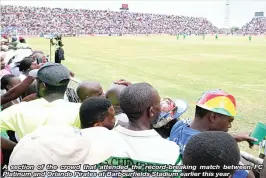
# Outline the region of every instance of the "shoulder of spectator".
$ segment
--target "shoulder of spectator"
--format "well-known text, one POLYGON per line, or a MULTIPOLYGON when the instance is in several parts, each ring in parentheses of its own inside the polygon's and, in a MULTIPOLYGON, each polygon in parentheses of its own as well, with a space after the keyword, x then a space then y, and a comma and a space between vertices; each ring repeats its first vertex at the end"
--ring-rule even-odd
POLYGON ((17 116, 21 114, 22 108, 23 103, 21 103, 19 104, 13 105, 0 112, 0 126, 1 130, 13 130, 14 132, 15 128, 15 124, 17 116))

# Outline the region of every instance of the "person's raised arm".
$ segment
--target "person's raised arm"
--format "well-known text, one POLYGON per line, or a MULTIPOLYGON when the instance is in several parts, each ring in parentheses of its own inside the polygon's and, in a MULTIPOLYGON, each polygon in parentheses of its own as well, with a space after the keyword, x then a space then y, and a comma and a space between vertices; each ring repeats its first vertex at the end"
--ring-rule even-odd
POLYGON ((13 100, 14 100, 23 94, 28 89, 30 85, 35 79, 34 77, 30 76, 29 76, 19 84, 11 89, 1 96, 1 105, 5 104, 13 100))

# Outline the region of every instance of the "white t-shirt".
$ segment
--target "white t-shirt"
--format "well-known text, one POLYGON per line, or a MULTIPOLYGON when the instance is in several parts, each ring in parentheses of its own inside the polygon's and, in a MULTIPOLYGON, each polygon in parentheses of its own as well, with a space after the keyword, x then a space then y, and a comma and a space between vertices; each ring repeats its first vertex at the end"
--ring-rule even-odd
POLYGON ((123 152, 117 152, 117 155, 112 156, 119 157, 127 157, 133 160, 144 162, 152 163, 165 164, 172 164, 172 165, 176 164, 179 159, 180 154, 179 150, 179 146, 174 143, 163 138, 153 129, 151 130, 137 131, 129 130, 119 125, 113 129, 113 130, 120 139, 121 143, 117 143, 121 149, 122 148, 123 152))
POLYGON ((10 66, 10 71, 12 75, 19 77, 22 73, 23 72, 20 72, 18 67, 17 67, 15 63, 12 63, 10 66))
POLYGON ((114 117, 120 121, 125 122, 123 123, 128 123, 129 120, 128 119, 127 115, 123 113, 117 115, 114 117))

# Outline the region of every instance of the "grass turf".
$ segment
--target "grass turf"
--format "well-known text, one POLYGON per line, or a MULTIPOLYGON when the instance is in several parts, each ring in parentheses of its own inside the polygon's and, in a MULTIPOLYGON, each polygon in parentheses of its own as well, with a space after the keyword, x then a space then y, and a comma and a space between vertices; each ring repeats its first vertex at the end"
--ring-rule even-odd
MULTIPOLYGON (((162 97, 180 98, 186 100, 190 106, 189 110, 183 116, 193 118, 194 114, 195 103, 201 95, 203 91, 211 89, 220 88, 234 95, 237 101, 237 108, 239 117, 233 122, 233 126, 230 130, 231 133, 240 132, 251 132, 257 122, 265 122, 266 110, 266 101, 264 97, 266 93, 266 37, 253 37, 251 42, 245 37, 220 36, 218 40, 214 40, 214 36, 207 36, 205 40, 200 37, 187 37, 184 41, 182 36, 177 40, 175 36, 133 36, 129 37, 67 37, 63 38, 66 60, 62 62, 75 73, 76 77, 81 80, 94 80, 99 81, 106 90, 112 81, 122 78, 134 82, 147 82, 153 85, 159 92, 162 97)), ((49 54, 49 40, 44 38, 31 38, 27 40, 34 49, 39 49, 49 54)), ((258 152, 258 146, 250 150, 247 143, 240 143, 240 149, 256 155, 258 152)), ((54 48, 52 48, 52 60, 53 59, 54 48)))

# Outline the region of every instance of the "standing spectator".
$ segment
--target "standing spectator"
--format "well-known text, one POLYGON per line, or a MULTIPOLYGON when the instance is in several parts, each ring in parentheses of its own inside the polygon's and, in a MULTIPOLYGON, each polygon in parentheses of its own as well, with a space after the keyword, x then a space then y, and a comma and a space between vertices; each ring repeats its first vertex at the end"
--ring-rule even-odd
POLYGON ((120 105, 122 110, 128 117, 129 121, 126 127, 118 126, 113 129, 117 134, 119 138, 122 138, 120 149, 117 154, 113 155, 113 157, 117 157, 119 161, 121 157, 128 158, 137 162, 147 162, 151 164, 179 164, 179 147, 172 142, 162 138, 156 131, 151 128, 151 124, 156 123, 160 114, 161 109, 160 104, 160 97, 156 89, 155 89, 150 85, 146 83, 137 83, 127 86, 122 92, 120 98, 120 105))
POLYGON ((17 37, 12 37, 12 40, 10 44, 8 44, 16 48, 18 43, 17 41, 17 37))
POLYGON ((26 41, 23 37, 19 37, 19 42, 21 43, 17 44, 17 49, 27 49, 31 47, 26 43, 26 41))
POLYGON ((10 130, 15 131, 20 139, 37 128, 41 126, 46 124, 63 125, 70 125, 80 127, 80 122, 78 117, 78 113, 80 105, 79 103, 70 103, 64 100, 64 94, 68 85, 70 78, 70 73, 68 69, 62 65, 53 63, 47 63, 38 70, 37 69, 33 71, 29 74, 37 77, 38 92, 40 99, 28 102, 23 102, 17 105, 15 105, 7 109, 0 113, 0 124, 1 130, 10 130))
POLYGON ((116 118, 120 121, 124 123, 128 123, 128 118, 126 114, 124 114, 120 106, 120 95, 122 91, 126 88, 126 85, 122 85, 114 84, 106 91, 106 95, 105 93, 107 99, 110 100, 115 110, 116 118))
POLYGON ((83 101, 83 102, 80 108, 79 117, 80 117, 81 127, 82 129, 87 128, 99 126, 101 126, 111 130, 112 129, 114 128, 115 124, 115 112, 114 108, 109 100, 103 97, 91 97, 83 101))
POLYGON ((96 82, 84 81, 80 83, 77 88, 77 92, 76 90, 78 96, 82 103, 86 98, 88 98, 94 96, 103 96, 104 94, 102 87, 100 84, 101 83, 96 82))
MULTIPOLYGON (((180 150, 182 155, 187 143, 192 136, 200 133, 206 131, 222 131, 227 132, 230 127, 231 129, 231 125, 236 115, 236 102, 234 96, 223 91, 219 89, 216 90, 211 90, 203 93, 203 94, 197 103, 195 112, 195 116, 193 121, 190 125, 182 121, 178 121, 173 127, 170 134, 170 140, 176 142, 176 144, 180 146, 181 150, 180 150)), ((246 141, 250 143, 256 140, 255 138, 251 138, 248 134, 238 134, 233 136, 237 142, 246 141)), ((238 170, 240 171, 236 171, 234 178, 253 177, 253 175, 248 175, 248 171, 242 170, 238 170), (241 176, 236 175, 240 174, 241 176)))

